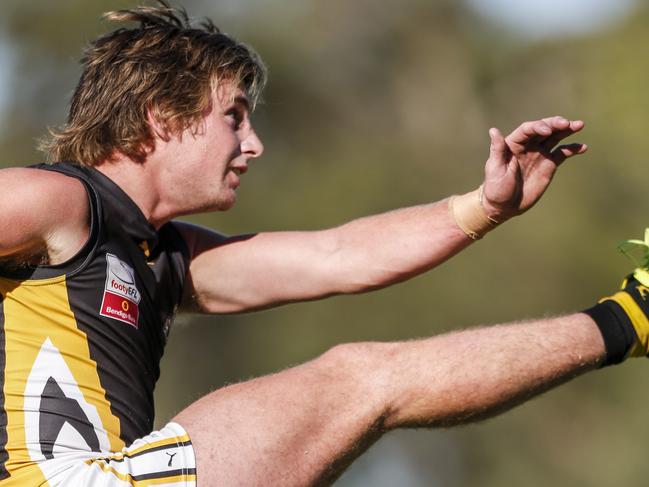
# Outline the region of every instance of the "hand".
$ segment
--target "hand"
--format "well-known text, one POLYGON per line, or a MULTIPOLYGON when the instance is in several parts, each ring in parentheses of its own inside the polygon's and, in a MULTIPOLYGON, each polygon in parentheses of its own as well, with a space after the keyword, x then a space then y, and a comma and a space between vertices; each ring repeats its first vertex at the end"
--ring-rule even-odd
POLYGON ((549 185, 558 166, 569 157, 583 153, 588 149, 585 144, 575 143, 556 146, 560 141, 582 129, 584 124, 581 120, 570 121, 562 117, 556 116, 540 120, 523 123, 504 139, 497 127, 490 129, 489 134, 491 139, 490 156, 485 165, 482 205, 489 216, 499 222, 523 213, 533 206, 541 197, 549 185))

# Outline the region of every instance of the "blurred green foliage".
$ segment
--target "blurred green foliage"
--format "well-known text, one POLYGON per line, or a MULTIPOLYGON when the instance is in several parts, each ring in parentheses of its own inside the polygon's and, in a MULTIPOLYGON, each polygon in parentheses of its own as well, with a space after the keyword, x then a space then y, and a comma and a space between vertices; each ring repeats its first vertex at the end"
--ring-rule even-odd
MULTIPOLYGON (((192 220, 229 233, 289 229, 315 229, 400 206, 427 202, 477 187, 488 151, 488 128, 495 125, 507 132, 523 120, 558 114, 587 121, 587 127, 579 138, 590 145, 588 155, 566 163, 543 201, 525 217, 509 223, 435 271, 404 284, 365 296, 344 297, 236 317, 180 317, 169 345, 158 390, 158 425, 198 397, 227 383, 274 371, 309 359, 340 342, 356 340, 391 340, 425 336, 473 325, 552 315, 589 306, 598 296, 611 291, 630 266, 614 249, 623 238, 641 237, 647 224, 646 159, 649 61, 647 55, 649 9, 641 9, 625 24, 587 38, 555 38, 534 45, 495 29, 449 0, 370 0, 319 2, 213 2, 184 1, 190 14, 210 16, 228 32, 256 47, 270 67, 270 84, 255 121, 268 151, 244 179, 238 206, 226 214, 199 215, 192 220)), ((632 486, 649 474, 645 438, 649 433, 645 412, 647 365, 639 361, 585 376, 503 416, 481 424, 446 431, 394 433, 340 480, 339 485, 379 485, 367 479, 391 458, 411 475, 408 485, 483 486, 632 486)), ((4 0, 0 34, 16 52, 11 99, 0 143, 3 166, 40 162, 34 140, 65 119, 66 105, 80 71, 76 63, 82 44, 112 27, 98 20, 103 11, 133 5, 127 0, 61 0, 57 2, 4 0)))

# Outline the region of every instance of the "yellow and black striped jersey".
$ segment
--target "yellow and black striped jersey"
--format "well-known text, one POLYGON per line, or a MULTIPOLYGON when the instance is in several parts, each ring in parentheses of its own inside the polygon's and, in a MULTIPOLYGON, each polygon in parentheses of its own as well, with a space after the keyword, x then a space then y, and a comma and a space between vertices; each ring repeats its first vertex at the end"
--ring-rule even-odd
POLYGON ((91 209, 90 238, 78 254, 62 265, 45 265, 0 271, 0 478, 2 485, 39 485, 42 473, 34 464, 76 451, 115 452, 152 431, 154 415, 153 393, 170 324, 181 298, 188 265, 188 253, 184 241, 171 222, 158 231, 149 223, 134 202, 113 182, 97 170, 68 163, 34 166, 32 170, 56 171, 81 180, 87 191, 91 209))

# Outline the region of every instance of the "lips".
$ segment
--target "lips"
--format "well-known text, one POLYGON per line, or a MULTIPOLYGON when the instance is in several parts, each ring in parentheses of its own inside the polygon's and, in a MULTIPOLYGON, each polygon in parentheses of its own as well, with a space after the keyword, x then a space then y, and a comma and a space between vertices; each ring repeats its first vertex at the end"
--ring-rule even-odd
POLYGON ((248 171, 248 167, 245 165, 239 165, 235 166, 233 166, 230 168, 237 176, 244 174, 248 171))

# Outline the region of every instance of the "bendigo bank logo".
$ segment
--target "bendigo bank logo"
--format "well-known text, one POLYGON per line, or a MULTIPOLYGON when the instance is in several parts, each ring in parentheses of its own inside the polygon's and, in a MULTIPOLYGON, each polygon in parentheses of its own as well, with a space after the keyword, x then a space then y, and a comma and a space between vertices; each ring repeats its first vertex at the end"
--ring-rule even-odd
POLYGON ((136 286, 135 275, 133 268, 112 254, 107 254, 107 274, 100 315, 121 321, 137 328, 138 326, 139 310, 138 305, 141 299, 141 295, 136 286))

